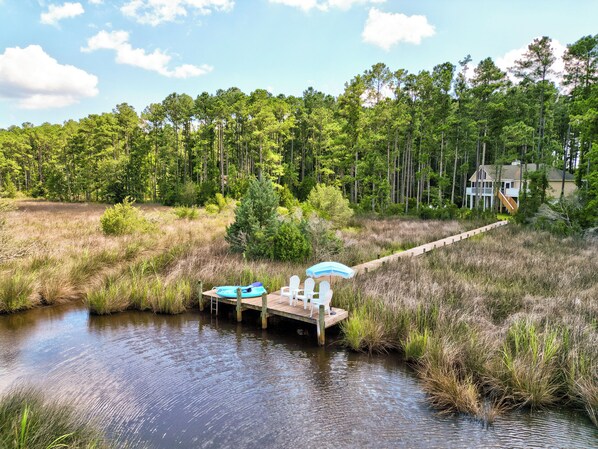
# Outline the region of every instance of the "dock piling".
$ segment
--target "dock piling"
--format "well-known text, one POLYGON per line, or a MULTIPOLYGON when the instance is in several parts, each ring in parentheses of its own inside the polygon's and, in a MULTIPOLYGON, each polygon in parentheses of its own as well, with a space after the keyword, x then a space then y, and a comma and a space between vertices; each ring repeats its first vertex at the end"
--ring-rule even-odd
POLYGON ((322 303, 319 307, 319 312, 317 329, 318 337, 318 343, 321 347, 325 345, 325 307, 322 303))
POLYGON ((237 293, 236 312, 237 322, 242 322, 242 301, 241 288, 237 288, 237 293))
POLYGON ((199 281, 198 282, 198 296, 199 310, 202 311, 204 310, 204 305, 203 288, 203 284, 201 280, 199 281))
POLYGON ((262 306, 261 315, 262 329, 267 329, 267 317, 268 319, 267 310, 267 294, 263 292, 262 297, 262 306))

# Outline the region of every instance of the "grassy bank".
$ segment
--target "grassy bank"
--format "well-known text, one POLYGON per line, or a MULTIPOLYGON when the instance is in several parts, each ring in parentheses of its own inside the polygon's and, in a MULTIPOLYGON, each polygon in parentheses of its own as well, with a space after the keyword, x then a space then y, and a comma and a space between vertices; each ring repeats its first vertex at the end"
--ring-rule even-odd
POLYGON ((545 233, 537 233, 512 226, 438 250, 423 257, 403 260, 346 284, 335 292, 335 304, 353 312, 343 328, 344 342, 353 349, 369 351, 399 350, 416 367, 433 404, 443 410, 469 413, 488 419, 504 408, 524 406, 542 407, 565 403, 586 411, 591 420, 598 425, 598 243, 572 239, 561 240, 545 233))
POLYGON ((16 390, 8 393, 0 399, 0 447, 4 449, 49 449, 60 448, 83 449, 108 449, 114 446, 107 442, 96 428, 76 417, 74 413, 68 406, 50 403, 44 399, 42 395, 32 390, 16 390))

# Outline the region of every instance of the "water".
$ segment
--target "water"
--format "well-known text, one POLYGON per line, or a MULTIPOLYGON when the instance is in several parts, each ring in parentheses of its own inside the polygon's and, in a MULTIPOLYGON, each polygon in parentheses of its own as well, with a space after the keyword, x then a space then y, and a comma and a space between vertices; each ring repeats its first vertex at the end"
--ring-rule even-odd
POLYGON ((598 432, 582 414, 561 412, 513 413, 501 418, 489 429, 468 417, 440 417, 426 405, 425 398, 413 373, 392 356, 368 357, 336 348, 317 348, 314 335, 299 335, 303 329, 282 321, 267 331, 261 331, 253 320, 257 315, 245 314, 249 322, 239 326, 223 316, 218 321, 208 315, 193 313, 176 316, 161 316, 145 313, 129 312, 107 317, 90 317, 85 309, 54 306, 11 316, 0 316, 0 394, 15 385, 34 385, 49 396, 68 400, 83 414, 102 423, 110 435, 118 435, 153 448, 252 447, 268 448, 283 447, 400 447, 423 448, 446 447, 598 447, 598 432))

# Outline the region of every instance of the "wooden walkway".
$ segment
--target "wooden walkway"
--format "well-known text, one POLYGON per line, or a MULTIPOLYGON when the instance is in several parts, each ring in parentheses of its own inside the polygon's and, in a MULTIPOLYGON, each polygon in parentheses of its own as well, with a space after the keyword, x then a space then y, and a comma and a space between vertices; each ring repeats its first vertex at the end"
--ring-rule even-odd
POLYGON ((242 322, 242 312, 245 310, 255 310, 261 312, 262 324, 263 329, 267 329, 267 318, 274 315, 311 324, 317 326, 318 341, 322 346, 325 342, 325 329, 335 325, 348 318, 348 311, 336 307, 332 307, 333 315, 326 315, 324 312, 324 305, 320 306, 318 311, 314 310, 312 318, 310 315, 310 311, 309 307, 304 309, 302 302, 291 306, 287 297, 282 297, 279 291, 253 298, 226 298, 220 297, 213 288, 212 290, 202 292, 202 301, 200 301, 200 311, 205 307, 204 301, 209 301, 210 311, 218 311, 218 303, 228 304, 236 307, 237 321, 242 322))
POLYGON ((499 221, 492 224, 466 232, 412 248, 408 250, 394 254, 351 267, 355 270, 356 274, 367 273, 381 267, 387 263, 392 262, 400 258, 418 256, 426 253, 437 248, 443 247, 477 235, 499 227, 507 225, 509 221, 499 221))

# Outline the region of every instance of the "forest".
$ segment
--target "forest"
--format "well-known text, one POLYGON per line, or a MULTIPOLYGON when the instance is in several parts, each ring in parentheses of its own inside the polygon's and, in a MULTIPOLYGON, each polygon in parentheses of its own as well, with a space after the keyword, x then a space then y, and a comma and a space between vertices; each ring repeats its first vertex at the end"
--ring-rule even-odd
POLYGON ((119 202, 128 197, 140 202, 157 202, 168 205, 203 205, 218 193, 234 198, 241 198, 252 178, 271 180, 281 192, 289 192, 304 201, 314 186, 321 183, 338 187, 356 208, 365 211, 399 213, 430 206, 464 205, 466 182, 479 164, 506 164, 515 160, 566 169, 575 175, 586 226, 595 224, 598 205, 598 35, 586 36, 567 46, 564 58, 565 70, 555 84, 555 56, 549 37, 536 38, 508 72, 503 71, 488 57, 473 68, 469 54, 456 64, 445 62, 414 74, 379 63, 345 83, 344 92, 336 98, 308 87, 301 97, 271 94, 262 88, 247 94, 236 88, 196 95, 172 93, 160 103, 151 103, 140 113, 124 102, 109 112, 59 124, 46 123, 37 126, 27 123, 0 130, 0 185, 4 196, 13 196, 18 190, 30 196, 65 201, 119 202))

